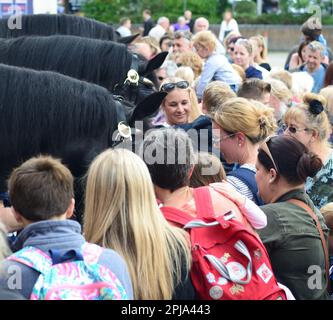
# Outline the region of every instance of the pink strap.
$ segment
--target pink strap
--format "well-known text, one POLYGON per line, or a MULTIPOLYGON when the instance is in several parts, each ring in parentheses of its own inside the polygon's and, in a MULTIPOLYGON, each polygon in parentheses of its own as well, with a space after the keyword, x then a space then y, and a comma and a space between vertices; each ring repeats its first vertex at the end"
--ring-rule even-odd
POLYGON ((199 218, 207 218, 214 217, 214 209, 208 185, 203 187, 201 187, 193 189, 196 208, 197 216, 199 218))

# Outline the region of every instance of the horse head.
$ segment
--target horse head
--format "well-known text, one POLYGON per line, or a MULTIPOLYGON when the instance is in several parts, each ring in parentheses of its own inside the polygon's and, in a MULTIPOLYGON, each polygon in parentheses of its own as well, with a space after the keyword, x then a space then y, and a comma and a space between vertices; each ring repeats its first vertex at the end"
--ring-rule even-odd
POLYGON ((129 101, 137 105, 156 91, 156 79, 153 71, 159 68, 163 63, 168 53, 162 52, 157 55, 149 61, 133 53, 132 56, 132 62, 131 67, 127 73, 127 76, 124 82, 117 83, 113 89, 112 92, 117 95, 122 96, 129 101))
POLYGON ((161 53, 149 61, 141 61, 137 55, 132 53, 127 49, 126 45, 113 42, 72 36, 61 36, 42 37, 37 36, 33 37, 23 37, 12 39, 2 39, 0 42, 0 63, 38 70, 46 70, 58 72, 71 77, 100 85, 106 88, 115 94, 123 96, 125 100, 130 101, 136 105, 142 101, 146 97, 156 91, 152 81, 147 78, 152 75, 153 71, 161 65, 166 57, 167 53, 161 53))

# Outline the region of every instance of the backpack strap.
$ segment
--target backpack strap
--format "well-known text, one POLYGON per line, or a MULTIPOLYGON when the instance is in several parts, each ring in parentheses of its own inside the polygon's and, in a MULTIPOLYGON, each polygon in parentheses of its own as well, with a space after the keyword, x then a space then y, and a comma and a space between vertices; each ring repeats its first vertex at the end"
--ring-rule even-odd
POLYGON ((241 167, 237 169, 228 173, 226 177, 231 176, 238 178, 240 180, 249 188, 253 195, 254 200, 257 205, 262 205, 264 204, 262 200, 258 195, 258 188, 255 180, 253 171, 247 168, 243 168, 241 167))
POLYGON ((187 213, 186 212, 181 210, 174 207, 168 206, 161 206, 160 209, 164 216, 166 220, 179 224, 183 227, 191 221, 195 219, 195 218, 191 216, 187 213))
POLYGON ((327 288, 328 292, 330 292, 329 270, 329 258, 327 245, 321 225, 317 216, 314 212, 307 204, 300 200, 296 199, 290 199, 286 201, 290 203, 291 203, 299 207, 300 207, 310 214, 310 215, 315 222, 318 231, 320 236, 325 257, 325 266, 326 272, 327 288))
POLYGON ((194 198, 196 207, 197 215, 198 218, 207 218, 214 217, 214 209, 208 185, 207 186, 201 187, 193 189, 194 198))
POLYGON ((6 260, 14 261, 25 265, 39 272, 40 273, 44 274, 49 270, 52 265, 52 261, 51 257, 46 254, 46 253, 39 249, 31 246, 27 246, 8 257, 6 260))

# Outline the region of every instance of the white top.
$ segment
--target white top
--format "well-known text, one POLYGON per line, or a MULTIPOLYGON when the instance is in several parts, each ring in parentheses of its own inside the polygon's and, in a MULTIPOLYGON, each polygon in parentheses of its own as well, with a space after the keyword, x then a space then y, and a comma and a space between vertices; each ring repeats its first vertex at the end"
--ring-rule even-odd
POLYGON ((162 37, 166 32, 166 30, 160 25, 158 24, 150 30, 148 35, 155 38, 158 42, 159 42, 162 37))
POLYGON ((226 31, 228 33, 233 31, 239 33, 239 30, 237 21, 235 19, 231 19, 228 24, 227 22, 223 20, 220 27, 219 39, 222 44, 223 42, 223 41, 226 35, 226 31))
POLYGON ((121 26, 115 31, 119 32, 119 33, 121 37, 126 37, 131 35, 131 32, 129 28, 128 30, 128 28, 124 26, 121 26))

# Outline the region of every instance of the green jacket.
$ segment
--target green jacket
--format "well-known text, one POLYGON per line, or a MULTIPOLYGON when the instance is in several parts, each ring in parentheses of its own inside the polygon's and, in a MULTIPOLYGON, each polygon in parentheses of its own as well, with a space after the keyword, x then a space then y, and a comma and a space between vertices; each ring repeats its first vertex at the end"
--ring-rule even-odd
POLYGON ((271 261, 274 273, 278 281, 287 286, 292 292, 296 299, 304 300, 311 299, 327 299, 326 287, 325 258, 320 236, 315 223, 307 211, 287 201, 291 198, 300 200, 309 205, 317 215, 322 226, 327 241, 328 233, 328 229, 320 212, 314 206, 312 202, 304 190, 298 189, 289 192, 280 197, 276 202, 262 206, 261 209, 267 214, 267 226, 263 229, 257 230, 269 254, 271 261))

